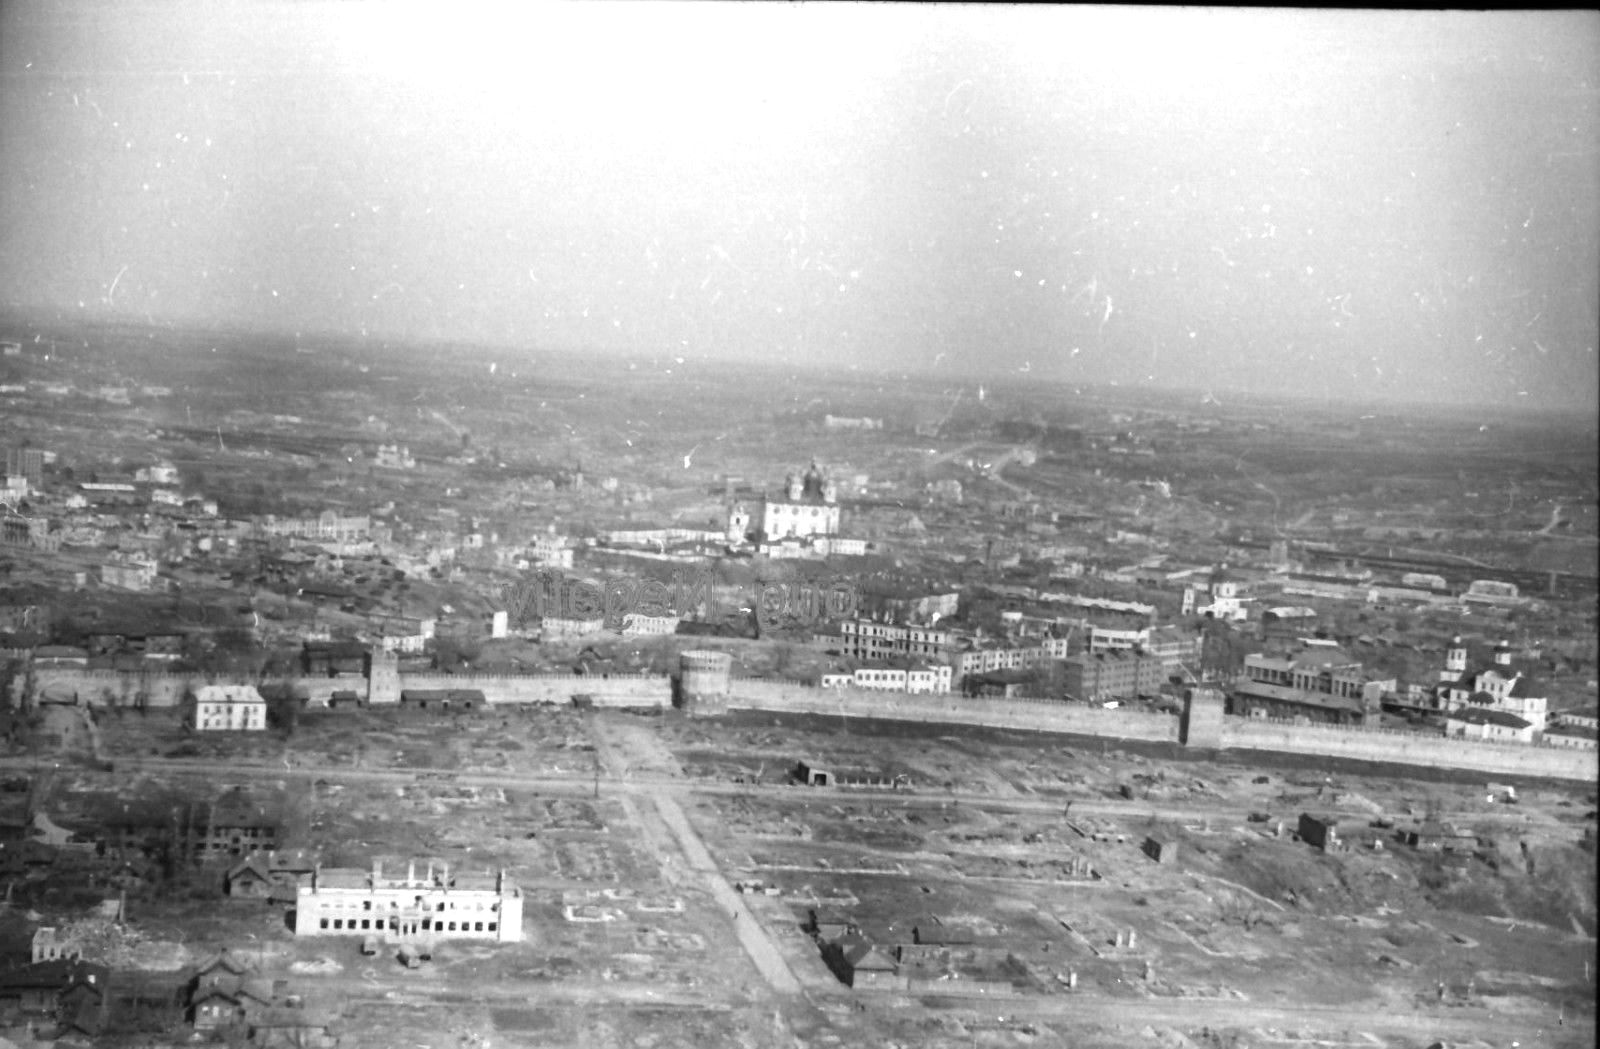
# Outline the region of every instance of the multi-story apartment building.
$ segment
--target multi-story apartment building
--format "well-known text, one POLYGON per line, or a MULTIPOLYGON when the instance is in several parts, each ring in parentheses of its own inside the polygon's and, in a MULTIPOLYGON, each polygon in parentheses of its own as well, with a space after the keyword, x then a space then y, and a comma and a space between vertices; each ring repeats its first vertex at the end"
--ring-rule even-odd
POLYGON ((369 617, 369 627, 383 650, 407 653, 418 653, 425 650, 427 642, 435 636, 437 621, 433 619, 420 619, 402 616, 384 615, 369 617))
POLYGON ((370 515, 340 515, 330 509, 315 517, 283 519, 269 519, 260 525, 266 535, 296 537, 300 538, 349 541, 366 538, 371 534, 372 526, 370 515))
POLYGON ((956 615, 959 608, 959 592, 909 586, 892 586, 879 583, 865 586, 860 599, 863 612, 873 618, 899 624, 931 624, 956 615))
POLYGON ((533 566, 540 567, 570 569, 573 567, 573 552, 567 536, 552 534, 536 535, 529 541, 527 549, 529 563, 533 566))
POLYGON ((253 685, 203 685, 196 691, 193 727, 197 731, 261 731, 266 729, 266 702, 253 685))
POLYGON ((1088 643, 1088 653, 1095 654, 1106 652, 1127 651, 1144 648, 1149 642, 1150 633, 1148 629, 1122 630, 1091 626, 1088 643))
POLYGON ((1158 657, 1134 651, 1109 651, 1097 653, 1084 653, 1064 660, 1064 691, 1068 699, 1090 702, 1102 702, 1158 693, 1167 676, 1163 661, 1158 657))
POLYGON ((143 591, 148 589, 155 583, 159 565, 154 559, 133 555, 129 555, 99 566, 99 577, 103 584, 127 589, 143 591))
POLYGON ((47 549, 58 548, 61 540, 61 533, 51 533, 49 519, 42 516, 30 517, 12 512, 0 518, 0 545, 28 546, 47 549))
POLYGON ((920 694, 950 694, 953 669, 945 664, 923 664, 909 668, 879 667, 860 668, 851 673, 824 674, 820 682, 822 687, 849 687, 920 694))
POLYGON ((839 626, 843 654, 852 658, 870 660, 902 657, 931 660, 942 659, 954 650, 957 640, 953 632, 932 627, 914 626, 900 626, 857 619, 842 621, 839 626))
POLYGON ((1070 640, 1066 638, 1046 637, 1037 645, 1021 647, 985 646, 960 653, 954 661, 958 679, 969 675, 1042 666, 1054 660, 1063 660, 1068 657, 1070 640))
POLYGON ((1145 653, 1160 658, 1168 674, 1176 673, 1185 666, 1198 670, 1204 640, 1200 635, 1175 626, 1153 627, 1144 646, 1145 653))
POLYGON ((238 857, 255 851, 277 849, 281 824, 277 818, 241 795, 230 794, 215 802, 192 803, 180 818, 176 844, 182 854, 200 862, 220 857, 238 857))
POLYGON ((636 613, 628 613, 623 616, 622 633, 631 636, 655 636, 675 634, 682 618, 676 615, 652 616, 636 613))
POLYGON ((45 453, 42 449, 26 448, 7 448, 6 453, 5 477, 23 477, 34 487, 42 486, 42 475, 45 462, 45 453))

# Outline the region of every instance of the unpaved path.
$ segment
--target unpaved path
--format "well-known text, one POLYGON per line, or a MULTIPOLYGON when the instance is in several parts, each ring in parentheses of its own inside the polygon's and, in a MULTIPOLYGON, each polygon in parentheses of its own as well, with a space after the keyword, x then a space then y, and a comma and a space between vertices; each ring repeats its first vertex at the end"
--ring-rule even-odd
POLYGON ((736 932, 744 948, 774 991, 788 995, 800 994, 801 986, 788 967, 780 951, 745 904, 743 898, 729 885, 676 800, 664 793, 654 797, 656 811, 676 838, 692 870, 699 874, 718 902, 732 917, 736 932))

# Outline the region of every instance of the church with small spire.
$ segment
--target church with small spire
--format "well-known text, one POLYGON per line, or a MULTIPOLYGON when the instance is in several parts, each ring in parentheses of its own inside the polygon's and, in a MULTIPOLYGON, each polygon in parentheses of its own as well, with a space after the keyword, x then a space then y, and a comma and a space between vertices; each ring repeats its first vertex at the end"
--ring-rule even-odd
POLYGON ((1471 707, 1502 712, 1523 720, 1536 732, 1542 732, 1546 725, 1548 699, 1543 688, 1532 675, 1532 668, 1522 661, 1514 659, 1508 642, 1502 640, 1494 649, 1490 662, 1476 667, 1470 664, 1467 644, 1459 637, 1455 637, 1448 648, 1437 691, 1441 708, 1448 713, 1471 707))

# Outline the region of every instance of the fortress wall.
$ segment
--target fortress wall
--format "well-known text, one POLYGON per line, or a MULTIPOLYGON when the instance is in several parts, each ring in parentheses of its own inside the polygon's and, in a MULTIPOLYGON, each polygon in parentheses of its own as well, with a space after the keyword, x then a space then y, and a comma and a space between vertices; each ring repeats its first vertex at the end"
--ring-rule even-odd
POLYGON ((354 692, 364 702, 367 695, 367 680, 365 675, 353 674, 346 674, 332 677, 322 676, 293 678, 288 683, 294 694, 298 697, 303 696, 310 705, 321 707, 328 705, 332 695, 336 691, 354 692))
POLYGON ((70 701, 75 694, 85 706, 135 706, 142 694, 145 705, 152 707, 174 707, 180 705, 188 692, 209 682, 201 674, 174 674, 162 672, 126 672, 72 668, 39 668, 34 671, 34 701, 70 701))
POLYGON ((949 695, 912 694, 850 688, 823 689, 779 681, 736 679, 731 684, 729 708, 981 725, 998 728, 1081 734, 1155 741, 1177 741, 1178 719, 1169 715, 1088 707, 1049 700, 984 698, 974 699, 949 695))
MULTIPOLYGON (((773 680, 734 679, 728 706, 741 709, 934 722, 1154 741, 1178 741, 1180 720, 1167 715, 1092 707, 1039 699, 972 699, 947 695, 917 695, 850 688, 825 689, 773 680)), ((1221 727, 1220 747, 1480 771, 1485 773, 1596 782, 1600 768, 1592 751, 1432 737, 1403 732, 1225 717, 1221 727)), ((663 708, 671 706, 671 679, 663 675, 557 675, 401 674, 401 689, 481 689, 491 704, 570 704, 575 695, 588 695, 598 707, 663 708)), ((209 681, 201 674, 144 673, 41 667, 34 674, 34 698, 79 701, 90 706, 134 705, 141 698, 149 707, 177 707, 188 693, 209 681)), ((322 699, 338 688, 366 695, 362 677, 294 678, 296 690, 322 699)))
POLYGON ((1594 752, 1513 743, 1489 743, 1388 731, 1375 731, 1336 726, 1296 725, 1249 718, 1228 717, 1223 720, 1222 747, 1309 754, 1364 760, 1594 782, 1600 774, 1594 752))
POLYGON ((664 675, 625 674, 602 676, 528 674, 524 675, 431 674, 405 673, 399 675, 401 689, 480 689, 490 704, 570 704, 575 695, 589 695, 596 706, 665 708, 671 705, 671 679, 664 675))

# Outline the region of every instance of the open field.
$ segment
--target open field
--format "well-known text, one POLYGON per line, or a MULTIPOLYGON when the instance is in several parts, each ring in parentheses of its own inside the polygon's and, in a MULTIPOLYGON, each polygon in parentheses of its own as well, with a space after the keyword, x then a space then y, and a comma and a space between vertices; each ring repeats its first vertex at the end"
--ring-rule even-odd
MULTIPOLYGON (((1595 801, 1558 788, 1525 790, 1516 811, 1484 803, 1481 785, 1254 770, 1199 761, 1172 765, 1123 750, 1084 749, 1022 736, 909 739, 889 752, 871 735, 828 726, 709 725, 681 718, 539 709, 503 721, 359 714, 369 742, 360 765, 343 759, 338 715, 302 722, 290 751, 216 747, 172 761, 156 715, 103 719, 101 747, 119 758, 115 774, 68 761, 43 772, 11 759, 57 824, 88 832, 124 807, 230 788, 283 816, 283 844, 347 867, 435 860, 461 870, 508 869, 525 890, 524 943, 493 947, 445 942, 421 971, 361 955, 353 938, 294 939, 278 906, 219 897, 220 867, 130 881, 127 927, 101 949, 155 970, 174 968, 227 945, 342 1002, 348 1046, 392 1046, 377 1016, 404 1017, 411 1044, 444 1047, 474 1036, 508 1046, 927 1045, 1298 1045, 1314 1041, 1421 1049, 1439 1037, 1528 1046, 1584 1045, 1593 1029, 1594 849, 1580 843, 1595 801), (807 929, 813 909, 841 916, 901 959, 898 989, 846 988, 829 969, 807 929), (1477 847, 1459 858, 1416 852, 1371 823, 1378 813, 1405 823, 1428 809, 1477 828, 1477 847), (905 775, 902 789, 806 788, 791 779, 799 759, 905 775), (1295 839, 1294 819, 1305 810, 1341 813, 1351 851, 1323 853, 1295 839), (1177 846, 1176 859, 1156 864, 1141 848, 1150 836, 1177 846), (918 946, 929 930, 958 931, 952 943, 918 946), (518 745, 487 758, 484 733, 518 745)), ((13 885, 14 906, 65 919, 95 887, 56 878, 13 885)))

